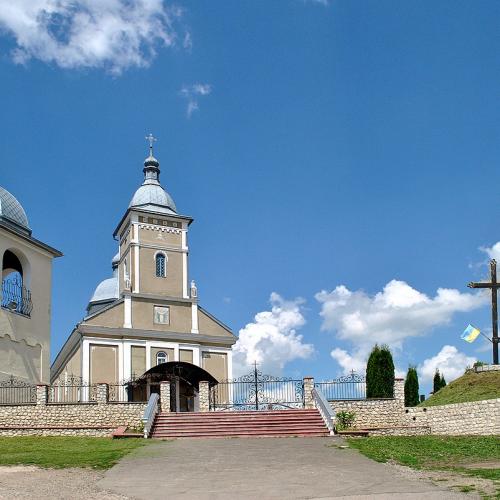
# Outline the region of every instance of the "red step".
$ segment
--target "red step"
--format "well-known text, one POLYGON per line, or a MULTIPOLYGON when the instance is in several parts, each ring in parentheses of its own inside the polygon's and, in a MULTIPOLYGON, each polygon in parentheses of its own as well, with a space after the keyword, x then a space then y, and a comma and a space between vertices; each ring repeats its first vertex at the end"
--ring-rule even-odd
POLYGON ((152 431, 152 438, 192 438, 197 437, 202 438, 278 436, 328 436, 329 432, 324 423, 318 410, 289 409, 289 410, 251 411, 225 411, 202 413, 161 413, 156 416, 152 431))

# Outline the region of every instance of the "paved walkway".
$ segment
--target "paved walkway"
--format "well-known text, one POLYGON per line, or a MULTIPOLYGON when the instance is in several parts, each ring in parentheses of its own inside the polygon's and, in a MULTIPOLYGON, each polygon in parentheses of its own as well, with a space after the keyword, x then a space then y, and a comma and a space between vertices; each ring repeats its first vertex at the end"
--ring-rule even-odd
POLYGON ((257 438, 245 439, 180 440, 156 443, 136 451, 106 473, 97 486, 109 491, 140 499, 196 500, 213 499, 324 499, 328 498, 345 499, 412 499, 439 500, 467 498, 471 500, 474 496, 450 492, 426 482, 406 477, 389 466, 371 461, 352 449, 338 449, 338 445, 344 442, 338 438, 257 438))

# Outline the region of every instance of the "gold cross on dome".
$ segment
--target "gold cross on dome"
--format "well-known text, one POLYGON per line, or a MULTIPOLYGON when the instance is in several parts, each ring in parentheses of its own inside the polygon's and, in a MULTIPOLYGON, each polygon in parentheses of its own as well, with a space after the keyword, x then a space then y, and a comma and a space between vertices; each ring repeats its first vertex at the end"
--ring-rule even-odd
POLYGON ((149 142, 150 156, 153 156, 153 144, 158 140, 152 134, 151 132, 149 135, 144 138, 149 142))

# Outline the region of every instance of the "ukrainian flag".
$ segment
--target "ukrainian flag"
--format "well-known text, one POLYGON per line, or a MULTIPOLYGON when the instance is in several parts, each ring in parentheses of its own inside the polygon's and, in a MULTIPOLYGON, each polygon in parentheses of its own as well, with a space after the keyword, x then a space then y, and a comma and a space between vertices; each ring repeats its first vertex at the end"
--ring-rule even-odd
POLYGON ((480 332, 480 330, 476 328, 469 324, 467 328, 466 328, 461 336, 461 338, 467 342, 471 343, 479 336, 480 332))

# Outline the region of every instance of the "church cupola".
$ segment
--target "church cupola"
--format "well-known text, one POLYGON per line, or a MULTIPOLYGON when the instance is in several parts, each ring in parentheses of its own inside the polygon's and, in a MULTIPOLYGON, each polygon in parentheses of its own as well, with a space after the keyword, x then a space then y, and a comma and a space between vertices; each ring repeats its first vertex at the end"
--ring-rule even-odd
POLYGON ((151 212, 177 215, 177 210, 175 204, 172 198, 161 185, 159 181, 160 170, 159 166, 159 162, 153 155, 153 143, 156 139, 150 134, 147 138, 150 142, 150 155, 145 159, 143 168, 144 176, 144 180, 142 184, 135 193, 129 205, 129 208, 140 208, 151 212))

